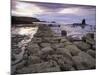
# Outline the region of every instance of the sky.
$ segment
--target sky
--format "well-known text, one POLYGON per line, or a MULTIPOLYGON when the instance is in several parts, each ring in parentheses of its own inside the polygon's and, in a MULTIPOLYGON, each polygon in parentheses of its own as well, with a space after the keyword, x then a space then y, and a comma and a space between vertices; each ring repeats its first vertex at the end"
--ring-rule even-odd
POLYGON ((20 0, 12 0, 12 7, 11 5, 12 11, 11 9, 12 15, 19 16, 23 16, 34 17, 40 19, 42 21, 47 21, 49 22, 54 21, 58 23, 62 23, 66 24, 77 23, 81 22, 82 19, 86 19, 86 23, 92 25, 96 25, 96 20, 95 22, 96 16, 96 8, 95 6, 83 5, 67 4, 50 3, 45 3, 41 2, 43 3, 30 1, 20 0))

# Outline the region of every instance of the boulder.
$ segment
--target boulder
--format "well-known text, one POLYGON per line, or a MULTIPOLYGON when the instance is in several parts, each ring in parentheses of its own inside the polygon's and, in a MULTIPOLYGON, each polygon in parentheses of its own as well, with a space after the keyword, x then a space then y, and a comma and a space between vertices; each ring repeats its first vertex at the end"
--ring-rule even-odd
POLYGON ((67 39, 72 42, 77 41, 81 41, 81 39, 79 37, 75 36, 68 36, 67 39))
POLYGON ((14 65, 11 65, 11 75, 15 75, 17 70, 22 69, 23 68, 25 63, 27 62, 24 61, 22 61, 14 65))
POLYGON ((17 49, 13 49, 12 52, 12 53, 17 54, 19 54, 22 50, 19 48, 15 48, 17 49))
POLYGON ((50 47, 44 47, 46 48, 42 48, 40 52, 39 50, 39 55, 42 60, 46 61, 47 60, 47 56, 50 55, 54 54, 54 50, 50 47))
POLYGON ((90 48, 92 47, 88 44, 84 42, 80 41, 78 42, 74 42, 74 43, 77 47, 83 51, 86 51, 90 48))
POLYGON ((70 71, 75 71, 75 69, 76 68, 72 67, 71 66, 70 71))
POLYGON ((50 43, 51 37, 43 37, 42 39, 42 43, 50 43))
POLYGON ((57 48, 56 52, 54 53, 59 54, 61 54, 68 57, 71 57, 71 53, 69 52, 70 51, 65 48, 57 48))
POLYGON ((93 57, 88 54, 84 52, 81 52, 77 55, 79 56, 75 56, 74 55, 73 60, 75 64, 76 69, 81 70, 91 69, 95 69, 96 65, 96 61, 93 57))
POLYGON ((60 42, 63 43, 69 41, 64 37, 62 38, 61 38, 60 42))
POLYGON ((42 39, 37 37, 33 37, 31 41, 34 43, 41 43, 42 41, 42 39))
POLYGON ((42 48, 47 47, 52 45, 49 43, 40 43, 40 45, 42 48))
POLYGON ((52 38, 48 41, 51 43, 59 43, 59 39, 56 37, 50 37, 52 38))
POLYGON ((48 47, 43 48, 42 47, 41 52, 44 53, 48 54, 54 51, 49 45, 48 47))
POLYGON ((16 58, 15 54, 11 53, 11 60, 12 62, 16 60, 16 58))
POLYGON ((51 27, 47 27, 49 26, 42 24, 44 25, 40 24, 42 25, 39 25, 37 33, 33 36, 38 37, 52 37, 53 35, 53 33, 51 29, 49 28, 51 27))
POLYGON ((95 45, 94 34, 93 33, 90 33, 86 34, 86 35, 82 37, 82 40, 89 44, 93 45, 94 43, 95 45))
POLYGON ((66 64, 60 64, 60 67, 61 71, 68 71, 72 70, 72 65, 66 64))
POLYGON ((82 58, 78 56, 73 56, 74 68, 77 70, 86 70, 85 66, 82 64, 82 58))
POLYGON ((46 36, 48 37, 43 37, 42 40, 43 43, 59 43, 59 38, 55 37, 50 37, 46 36))
POLYGON ((86 52, 94 58, 96 58, 96 52, 95 51, 90 49, 91 50, 89 50, 86 52))
POLYGON ((22 61, 18 63, 15 65, 13 66, 16 66, 16 70, 23 68, 25 66, 26 62, 27 61, 23 60, 22 61))
POLYGON ((64 43, 53 43, 55 44, 51 44, 51 47, 55 49, 60 48, 64 48, 64 43))
POLYGON ((41 63, 30 65, 21 69, 17 70, 17 74, 24 74, 33 73, 37 73, 50 72, 55 72, 60 71, 60 69, 58 65, 53 62, 54 63, 50 62, 43 62, 41 63))
POLYGON ((11 66, 11 75, 15 75, 16 71, 16 66, 11 66))
POLYGON ((39 45, 35 43, 30 43, 32 44, 28 44, 27 49, 27 50, 33 54, 37 54, 40 49, 39 45))
POLYGON ((64 42, 64 46, 71 45, 73 44, 69 41, 65 41, 67 42, 64 42))
POLYGON ((27 61, 29 65, 34 64, 41 63, 41 61, 40 57, 34 55, 32 56, 33 55, 29 56, 27 61))
POLYGON ((48 59, 50 59, 56 61, 57 63, 60 67, 61 71, 65 71, 70 70, 73 64, 72 59, 69 57, 64 56, 59 54, 53 54, 55 55, 51 55, 48 59))
POLYGON ((86 39, 86 43, 90 44, 91 45, 95 44, 95 41, 94 40, 90 38, 91 39, 86 39))
POLYGON ((94 45, 96 44, 92 45, 92 49, 95 50, 96 50, 96 45, 94 45))
POLYGON ((69 51, 72 56, 74 56, 78 55, 79 51, 80 52, 82 51, 78 48, 76 47, 78 46, 72 45, 68 45, 64 47, 69 51))

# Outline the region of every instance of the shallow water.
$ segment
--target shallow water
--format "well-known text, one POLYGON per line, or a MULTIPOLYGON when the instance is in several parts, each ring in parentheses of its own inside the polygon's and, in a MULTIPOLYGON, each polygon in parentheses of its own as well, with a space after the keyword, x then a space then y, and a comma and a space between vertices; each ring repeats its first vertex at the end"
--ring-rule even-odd
MULTIPOLYGON (((14 62, 12 62, 12 64, 15 64, 17 63, 23 59, 23 56, 25 51, 25 46, 27 46, 27 43, 30 42, 31 40, 34 37, 34 34, 37 32, 38 29, 38 27, 13 27, 11 28, 11 33, 13 37, 14 35, 24 35, 27 36, 27 37, 23 38, 23 40, 20 41, 20 42, 18 42, 18 44, 17 44, 19 48, 21 48, 21 52, 19 54, 14 54, 16 58, 16 60, 14 62), (27 37, 28 37, 28 38, 27 37)), ((17 41, 17 40, 16 41, 17 41)))
POLYGON ((95 33, 95 26, 88 25, 83 28, 80 26, 73 27, 72 25, 61 25, 61 27, 51 27, 51 28, 55 33, 56 35, 61 36, 61 31, 64 30, 67 32, 67 36, 77 37, 80 38, 86 34, 89 33, 95 33))

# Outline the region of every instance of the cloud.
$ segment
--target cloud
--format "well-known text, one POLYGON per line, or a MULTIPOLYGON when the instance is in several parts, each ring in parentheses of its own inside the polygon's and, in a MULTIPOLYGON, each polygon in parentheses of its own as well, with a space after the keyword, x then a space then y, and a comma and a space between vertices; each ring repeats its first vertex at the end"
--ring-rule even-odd
POLYGON ((70 8, 65 8, 58 12, 58 13, 63 14, 72 14, 80 16, 87 15, 93 15, 94 14, 95 15, 96 14, 95 9, 90 9, 79 7, 72 7, 70 8))
POLYGON ((69 15, 69 13, 72 14, 80 12, 79 11, 79 9, 77 8, 65 8, 63 9, 57 13, 66 14, 68 13, 69 15))
POLYGON ((17 15, 28 16, 32 16, 40 14, 51 14, 51 16, 54 14, 69 14, 81 16, 86 15, 95 15, 96 14, 95 11, 95 6, 91 6, 85 5, 87 6, 81 5, 67 4, 52 3, 37 2, 32 1, 18 0, 12 0, 12 15, 15 15, 13 14, 17 15))
POLYGON ((31 16, 31 17, 35 14, 39 14, 44 12, 44 11, 34 4, 27 3, 23 2, 15 1, 14 3, 13 1, 12 11, 12 15, 23 16, 31 16), (15 5, 14 6, 14 4, 15 4, 15 5))

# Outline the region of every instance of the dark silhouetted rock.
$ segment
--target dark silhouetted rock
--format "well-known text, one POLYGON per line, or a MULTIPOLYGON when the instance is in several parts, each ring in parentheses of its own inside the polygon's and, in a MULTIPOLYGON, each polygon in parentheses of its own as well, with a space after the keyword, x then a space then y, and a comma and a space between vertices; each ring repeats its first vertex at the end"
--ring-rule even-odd
POLYGON ((36 18, 28 17, 17 16, 13 16, 12 15, 11 20, 12 25, 17 24, 32 24, 32 22, 39 22, 41 21, 36 18))
POLYGON ((82 24, 86 24, 86 22, 84 18, 82 21, 82 24))
POLYGON ((62 37, 63 36, 67 36, 67 31, 63 30, 61 32, 62 37))

